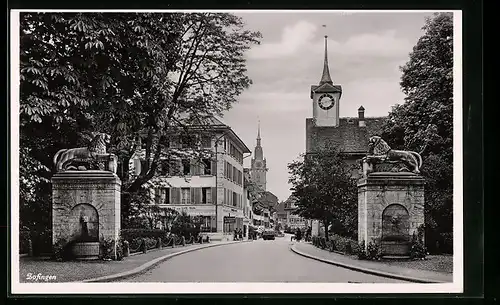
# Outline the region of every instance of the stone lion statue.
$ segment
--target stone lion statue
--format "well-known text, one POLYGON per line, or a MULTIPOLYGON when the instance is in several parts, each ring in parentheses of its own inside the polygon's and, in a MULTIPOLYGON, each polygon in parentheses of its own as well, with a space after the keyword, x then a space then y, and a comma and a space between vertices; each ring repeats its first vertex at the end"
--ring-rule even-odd
POLYGON ((403 163, 411 172, 416 173, 420 173, 420 169, 422 165, 422 159, 420 154, 414 151, 394 150, 379 136, 372 136, 369 140, 369 153, 367 157, 368 160, 381 162, 384 163, 403 163))
POLYGON ((64 149, 59 150, 54 156, 53 161, 57 172, 67 170, 82 169, 82 166, 75 166, 79 163, 92 163, 92 161, 99 161, 100 157, 111 157, 111 154, 106 153, 106 147, 110 142, 111 137, 107 134, 98 132, 95 132, 92 139, 87 147, 64 149))

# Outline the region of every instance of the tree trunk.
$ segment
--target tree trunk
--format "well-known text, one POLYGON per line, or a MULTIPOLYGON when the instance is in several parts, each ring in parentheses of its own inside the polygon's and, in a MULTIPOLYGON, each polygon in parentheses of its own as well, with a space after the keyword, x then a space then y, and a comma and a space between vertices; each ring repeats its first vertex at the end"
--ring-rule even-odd
POLYGON ((323 220, 323 224, 325 228, 325 238, 327 242, 329 239, 328 232, 329 234, 328 230, 329 222, 328 220, 323 220))

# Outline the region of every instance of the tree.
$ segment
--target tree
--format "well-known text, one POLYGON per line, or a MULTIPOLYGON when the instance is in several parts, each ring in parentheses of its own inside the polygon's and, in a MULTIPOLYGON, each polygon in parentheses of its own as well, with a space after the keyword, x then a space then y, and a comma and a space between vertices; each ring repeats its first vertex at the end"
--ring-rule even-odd
POLYGON ((409 61, 402 67, 401 87, 406 96, 404 103, 393 108, 383 129, 383 136, 392 147, 402 149, 417 151, 424 149, 422 156, 424 161, 421 172, 426 179, 425 197, 426 209, 426 242, 429 249, 435 249, 436 240, 443 244, 445 236, 449 236, 452 231, 453 179, 453 29, 453 13, 439 13, 427 19, 423 29, 425 33, 418 41, 410 55, 409 61))
POLYGON ((337 233, 344 235, 352 235, 356 234, 356 225, 349 222, 357 214, 357 189, 355 180, 351 177, 352 167, 346 163, 344 155, 338 149, 328 143, 324 148, 320 149, 316 153, 303 155, 297 160, 288 165, 290 176, 289 181, 292 185, 292 194, 296 199, 297 209, 293 213, 308 219, 317 219, 321 221, 325 227, 325 233, 327 239, 328 237, 328 228, 330 224, 336 223, 337 233))
MULTIPOLYGON (((239 94, 252 83, 246 74, 244 53, 252 44, 259 43, 260 33, 245 30, 241 18, 223 13, 22 13, 20 35, 20 112, 21 146, 30 148, 21 151, 48 168, 52 168, 52 157, 60 148, 87 145, 87 131, 103 131, 113 136, 110 151, 117 154, 125 168, 123 172, 123 204, 130 202, 129 195, 136 192, 157 173, 160 160, 175 157, 176 152, 168 149, 170 135, 189 131, 185 128, 194 122, 200 126, 206 125, 205 116, 221 115, 236 101, 239 94), (143 137, 146 163, 139 174, 130 182, 126 168, 130 158, 137 150, 137 137, 143 137)), ((44 173, 29 171, 29 175, 49 178, 53 173, 45 169, 44 173)))

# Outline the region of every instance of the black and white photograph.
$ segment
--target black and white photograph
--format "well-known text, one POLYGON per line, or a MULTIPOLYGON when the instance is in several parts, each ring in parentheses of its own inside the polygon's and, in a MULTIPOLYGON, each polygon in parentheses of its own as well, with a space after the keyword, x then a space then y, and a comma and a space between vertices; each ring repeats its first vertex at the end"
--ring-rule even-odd
POLYGON ((84 294, 309 293, 463 293, 462 44, 462 11, 265 10, 12 10, 10 14, 11 74, 10 128, 11 144, 11 286, 13 294, 84 294))

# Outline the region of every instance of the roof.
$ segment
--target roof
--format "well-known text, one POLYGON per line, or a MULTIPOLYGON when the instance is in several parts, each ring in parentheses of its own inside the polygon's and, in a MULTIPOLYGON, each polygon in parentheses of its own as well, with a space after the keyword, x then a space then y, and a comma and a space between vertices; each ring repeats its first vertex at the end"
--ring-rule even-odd
MULTIPOLYGON (((250 149, 246 145, 230 126, 226 125, 219 119, 213 116, 207 116, 203 117, 198 117, 194 118, 192 117, 186 118, 182 118, 180 121, 185 124, 189 130, 210 131, 217 132, 221 132, 228 136, 234 140, 235 144, 239 146, 243 153, 251 153, 250 149)), ((172 127, 173 130, 180 129, 182 127, 172 127)), ((147 131, 143 131, 143 136, 147 135, 147 131)))
POLYGON ((313 118, 306 118, 306 153, 314 152, 318 148, 320 143, 324 143, 329 141, 334 145, 338 147, 345 153, 361 154, 368 152, 368 143, 369 137, 376 135, 380 135, 382 126, 386 118, 387 117, 370 117, 364 118, 366 127, 359 127, 359 117, 344 117, 339 119, 339 127, 323 127, 315 126, 313 118))
POLYGON ((296 202, 297 202, 297 198, 295 196, 291 195, 285 200, 284 205, 284 209, 287 210, 293 210, 297 209, 296 202))
POLYGON ((285 212, 285 203, 283 202, 279 202, 275 207, 276 211, 278 214, 281 213, 285 212))

